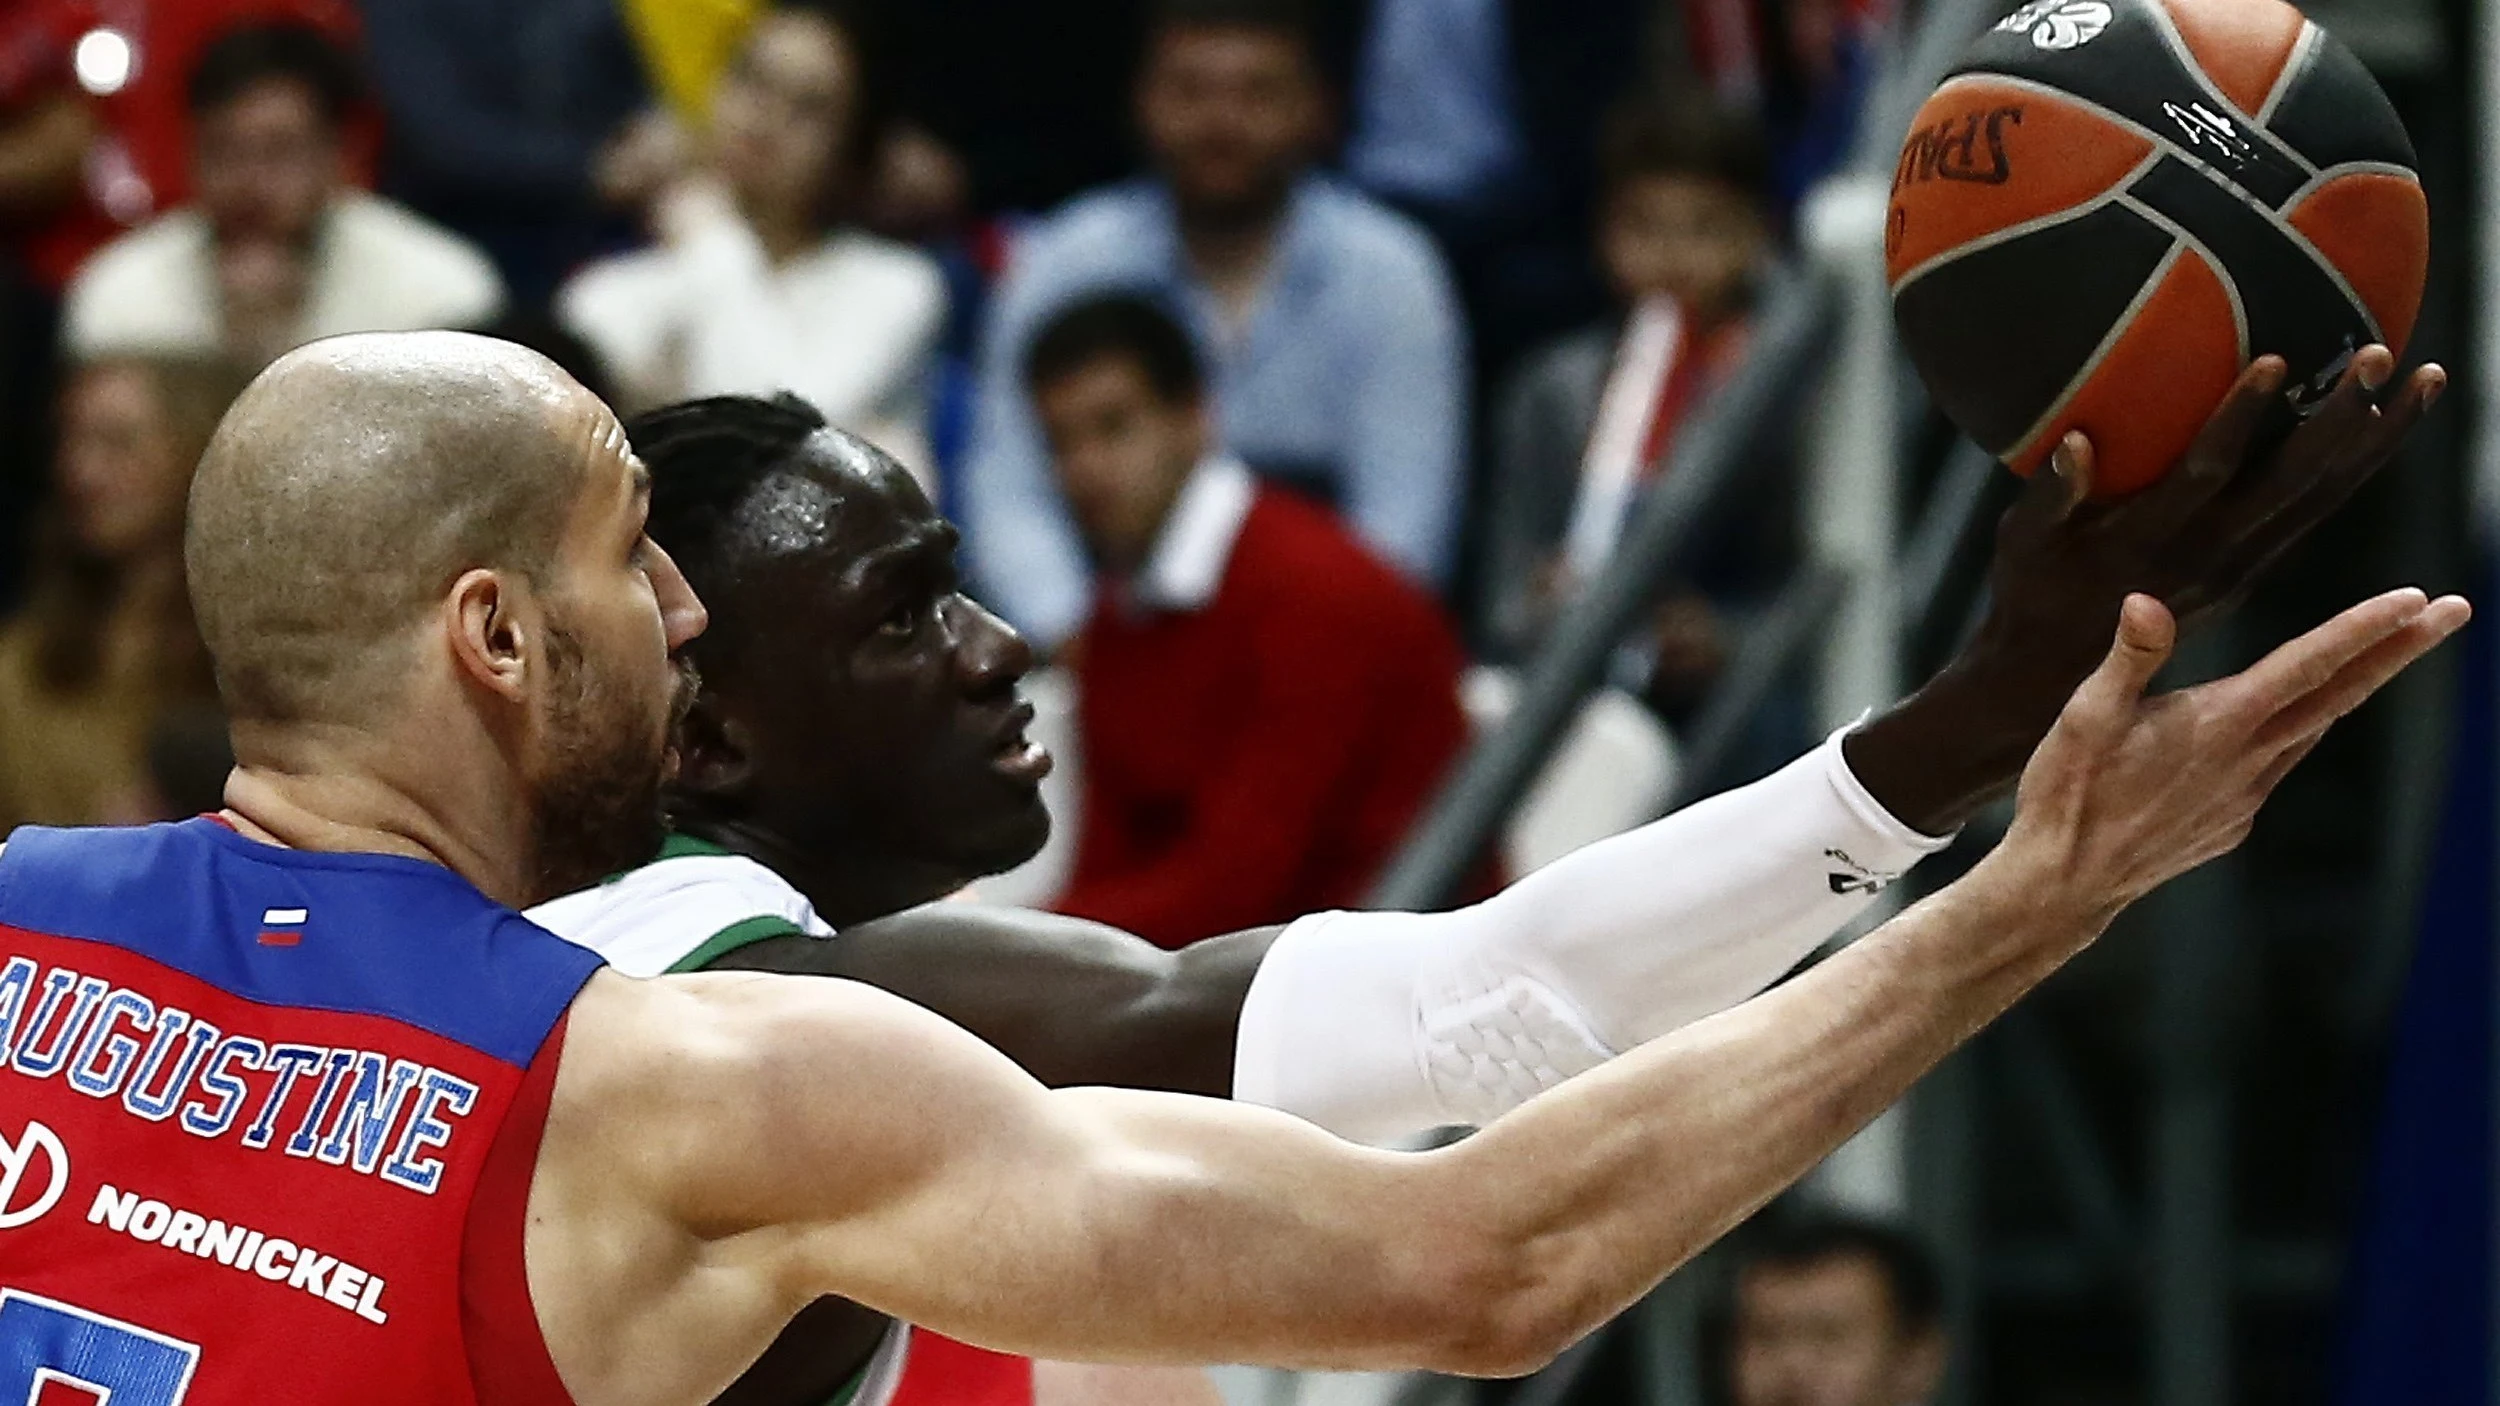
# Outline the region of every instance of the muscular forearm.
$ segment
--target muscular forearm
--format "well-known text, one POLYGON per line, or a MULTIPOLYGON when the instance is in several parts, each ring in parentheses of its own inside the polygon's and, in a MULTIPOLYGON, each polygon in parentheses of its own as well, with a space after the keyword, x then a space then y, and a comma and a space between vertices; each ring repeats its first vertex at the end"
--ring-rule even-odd
POLYGON ((1765 1201, 1902 1093, 1917 1076, 2091 938, 2102 920, 2044 909, 2037 896, 2056 891, 1995 861, 1780 991, 1698 1024, 1535 1099, 1468 1141, 1436 1153, 1398 1155, 1327 1145, 1308 1127, 1155 1096, 1089 1089, 1052 1095, 1079 1125, 1107 1132, 1084 1176, 1032 1193, 1085 1230, 1092 1247, 1063 1301, 1104 1307, 1017 1324, 982 1315, 1013 1346, 1068 1355, 1184 1359, 1195 1353, 1290 1366, 1367 1369, 1417 1367, 1493 1376, 1529 1370, 1602 1322, 1765 1201), (1253 1300, 1231 1292, 1242 1283, 1262 1286, 1253 1300))
POLYGON ((1522 1108, 1449 1152, 1448 1194, 1470 1205, 1469 1219, 1497 1227, 1494 1252, 1519 1266, 1522 1282, 1508 1288, 1502 1336, 1531 1362, 1600 1324, 1762 1204, 1903 1094, 1913 1081, 2092 939, 2107 916, 2055 911, 2035 901, 2049 886, 2032 882, 2002 850, 1967 877, 1780 990, 1678 1032, 1522 1108), (1565 1147, 1570 1157, 1538 1156, 1535 1149, 1565 1147))
POLYGON ((1388 1142, 1442 1124, 1482 1124, 1541 1089, 1759 992, 1862 912, 1886 883, 1942 842, 1906 829, 1865 794, 1831 742, 1778 774, 1564 858, 1483 904, 1448 915, 1334 914, 1296 923, 1267 955, 1243 1009, 1234 1096, 1293 1112, 1349 1137, 1388 1142))

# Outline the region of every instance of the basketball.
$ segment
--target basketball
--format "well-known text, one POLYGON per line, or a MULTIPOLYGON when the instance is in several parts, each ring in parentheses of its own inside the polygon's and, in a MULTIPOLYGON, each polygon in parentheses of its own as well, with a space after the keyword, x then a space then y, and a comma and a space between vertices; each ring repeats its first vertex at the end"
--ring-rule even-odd
POLYGON ((2033 0, 1975 42, 1916 116, 1896 167, 1885 233, 1886 270, 1901 338, 1940 407, 1960 428, 2019 473, 2031 473, 2071 428, 2090 435, 2097 453, 2094 496, 2119 497, 2155 482, 2179 456, 2252 357, 2273 352, 2288 361, 2290 410, 2314 408, 2359 347, 2377 341, 2401 354, 2421 300, 2428 255, 2427 209, 2410 141, 2390 102, 2351 52, 2283 0, 2033 0))

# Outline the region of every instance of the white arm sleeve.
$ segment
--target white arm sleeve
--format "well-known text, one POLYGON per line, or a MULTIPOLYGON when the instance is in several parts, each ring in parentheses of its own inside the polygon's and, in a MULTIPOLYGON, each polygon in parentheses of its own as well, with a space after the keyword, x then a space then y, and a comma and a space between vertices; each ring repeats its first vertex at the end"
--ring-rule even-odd
POLYGON ((1479 1125, 1606 1058, 1756 995, 1858 915, 1900 874, 1950 841, 1918 834, 1884 811, 1846 767, 1838 736, 1776 774, 1564 857, 1477 906, 1446 914, 1335 912, 1300 919, 1281 935, 1255 975, 1239 1022, 1234 1097, 1291 1113, 1352 1139, 1383 1143, 1441 1126, 1479 1125))

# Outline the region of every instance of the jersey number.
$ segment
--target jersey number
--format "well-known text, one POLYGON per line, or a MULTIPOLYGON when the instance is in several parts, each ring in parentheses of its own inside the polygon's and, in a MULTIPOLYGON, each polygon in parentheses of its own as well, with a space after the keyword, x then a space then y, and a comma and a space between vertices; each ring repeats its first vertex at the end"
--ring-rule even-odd
POLYGON ((200 1355, 198 1346, 18 1290, 0 1290, 0 1406, 178 1406, 187 1393, 200 1355))

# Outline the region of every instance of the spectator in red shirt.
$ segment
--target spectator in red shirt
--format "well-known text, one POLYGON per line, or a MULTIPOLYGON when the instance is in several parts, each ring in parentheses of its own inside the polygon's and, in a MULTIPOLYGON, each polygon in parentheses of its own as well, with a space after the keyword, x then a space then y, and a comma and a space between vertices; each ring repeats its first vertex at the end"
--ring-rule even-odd
POLYGON ((1167 946, 1356 902, 1408 832, 1467 737, 1458 684, 1464 661, 1453 632, 1428 595, 1374 556, 1326 511, 1259 482, 1243 464, 1215 450, 1202 370, 1187 334, 1157 305, 1130 295, 1083 302, 1056 317, 1035 341, 1024 367, 1061 484, 1097 571, 1094 609, 1076 644, 1084 796, 1074 871, 1060 910, 1127 928, 1167 946))

